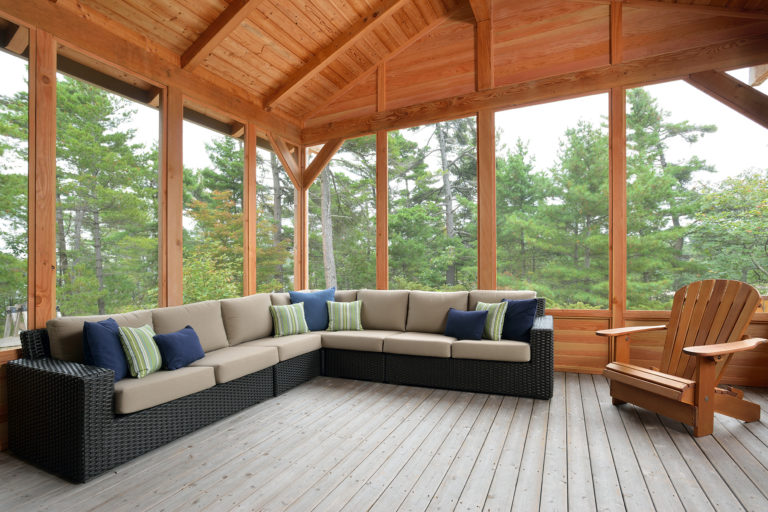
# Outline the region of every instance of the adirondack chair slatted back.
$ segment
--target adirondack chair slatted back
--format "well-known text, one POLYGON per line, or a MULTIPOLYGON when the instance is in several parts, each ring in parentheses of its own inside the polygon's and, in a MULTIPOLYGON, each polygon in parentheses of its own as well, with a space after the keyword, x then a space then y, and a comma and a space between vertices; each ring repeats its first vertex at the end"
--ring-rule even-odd
MULTIPOLYGON (((760 296, 756 289, 743 282, 728 280, 705 280, 692 283, 678 290, 675 294, 660 367, 662 372, 693 380, 696 364, 695 357, 686 355, 683 351, 685 347, 737 341, 741 339, 760 301, 760 296)), ((717 363, 715 382, 719 382, 730 355, 717 363)))

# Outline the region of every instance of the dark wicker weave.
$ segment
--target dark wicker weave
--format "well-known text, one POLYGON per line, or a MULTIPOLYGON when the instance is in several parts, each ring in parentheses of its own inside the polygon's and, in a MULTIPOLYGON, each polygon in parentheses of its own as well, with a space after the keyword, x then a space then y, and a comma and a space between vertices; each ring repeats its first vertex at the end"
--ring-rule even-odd
MULTIPOLYGON (((245 408, 274 396, 273 366, 240 378, 133 414, 117 415, 113 414, 113 371, 101 368, 47 358, 18 360, 8 363, 9 447, 14 454, 46 470, 76 482, 83 482, 144 453, 245 408)), ((38 342, 40 335, 22 335, 22 341, 38 342)), ((29 353, 35 353, 36 348, 30 347, 29 353)))
POLYGON ((324 355, 323 373, 325 376, 384 382, 385 378, 384 366, 385 362, 384 354, 379 352, 374 352, 334 349, 323 349, 324 355))
POLYGON ((427 387, 446 388, 450 389, 454 387, 451 379, 452 358, 447 358, 416 356, 387 353, 385 365, 385 382, 389 383, 427 387))
POLYGON ((274 366, 274 386, 275 396, 279 395, 293 388, 322 374, 322 363, 321 350, 317 350, 280 362, 274 366))

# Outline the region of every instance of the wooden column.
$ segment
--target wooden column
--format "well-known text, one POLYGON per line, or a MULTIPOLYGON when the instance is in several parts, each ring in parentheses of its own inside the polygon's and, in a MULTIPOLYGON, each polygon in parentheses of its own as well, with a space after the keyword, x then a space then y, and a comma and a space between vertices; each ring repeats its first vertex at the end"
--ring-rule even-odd
POLYGON ((612 328, 624 326, 626 306, 627 275, 627 194, 626 153, 626 93, 624 88, 612 88, 609 93, 610 104, 609 115, 609 211, 609 284, 611 323, 612 328))
POLYGON ((308 288, 308 199, 308 189, 303 187, 295 189, 295 215, 294 238, 294 290, 300 290, 308 288))
POLYGON ((480 111, 477 116, 477 167, 478 209, 477 213, 478 225, 477 235, 478 259, 478 289, 496 289, 497 284, 496 277, 496 172, 495 145, 495 115, 493 111, 480 111))
POLYGON ((254 124, 248 123, 245 129, 243 196, 243 296, 257 293, 257 224, 258 220, 257 205, 257 130, 254 124))
POLYGON ((56 241, 55 237, 56 185, 56 42, 51 34, 41 30, 30 29, 29 71, 29 101, 28 206, 28 316, 27 327, 32 328, 44 328, 47 320, 55 317, 56 291, 56 241))
POLYGON ((160 306, 169 306, 183 304, 183 229, 182 220, 183 198, 183 98, 181 90, 176 87, 169 87, 162 92, 161 115, 160 179, 159 202, 159 273, 160 287, 159 300, 160 306))
MULTIPOLYGON (((376 288, 386 290, 389 286, 388 232, 388 132, 384 130, 376 131, 376 261, 376 288)), ((382 112, 386 110, 386 63, 381 63, 377 71, 377 111, 382 112)))

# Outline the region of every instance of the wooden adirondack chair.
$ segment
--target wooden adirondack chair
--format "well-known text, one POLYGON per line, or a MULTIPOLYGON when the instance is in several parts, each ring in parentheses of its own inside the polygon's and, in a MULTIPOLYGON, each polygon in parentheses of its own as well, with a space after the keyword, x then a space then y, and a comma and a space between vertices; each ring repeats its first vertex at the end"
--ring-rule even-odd
POLYGON ((709 435, 713 432, 714 411, 749 422, 760 419, 760 406, 743 399, 743 391, 719 384, 726 368, 735 353, 752 349, 768 340, 760 338, 741 339, 760 301, 759 293, 752 286, 738 281, 724 280, 706 280, 692 283, 678 290, 674 297, 669 324, 663 325, 620 328, 597 331, 598 335, 608 336, 612 362, 606 366, 603 373, 610 381, 610 390, 614 405, 629 402, 693 426, 695 437, 709 435), (667 332, 660 367, 649 369, 629 364, 629 334, 665 329, 667 332))

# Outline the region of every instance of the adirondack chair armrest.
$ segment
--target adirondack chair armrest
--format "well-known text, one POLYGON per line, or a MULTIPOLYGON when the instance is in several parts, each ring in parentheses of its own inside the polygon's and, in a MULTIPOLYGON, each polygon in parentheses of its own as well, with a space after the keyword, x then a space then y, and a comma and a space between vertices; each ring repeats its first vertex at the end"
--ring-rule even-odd
POLYGON ((698 357, 717 357, 743 351, 751 350, 755 348, 759 345, 768 341, 763 338, 751 338, 749 339, 725 343, 687 347, 682 350, 687 354, 698 357))
POLYGON ((612 337, 625 336, 636 333, 664 330, 668 327, 665 325, 655 325, 653 326, 640 326, 616 328, 612 329, 607 329, 596 331, 596 335, 603 336, 612 337))

